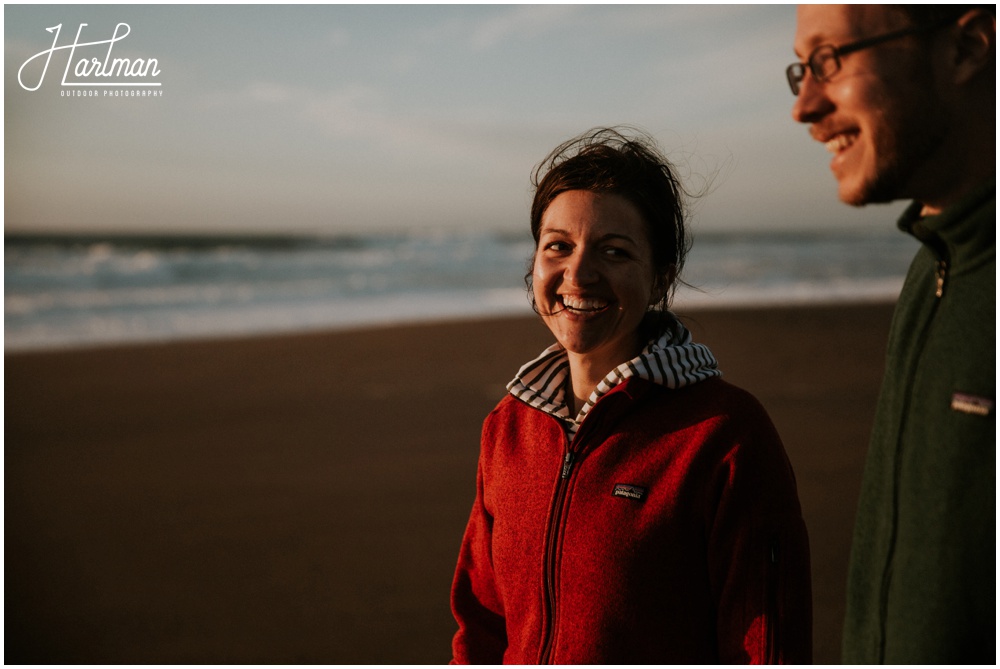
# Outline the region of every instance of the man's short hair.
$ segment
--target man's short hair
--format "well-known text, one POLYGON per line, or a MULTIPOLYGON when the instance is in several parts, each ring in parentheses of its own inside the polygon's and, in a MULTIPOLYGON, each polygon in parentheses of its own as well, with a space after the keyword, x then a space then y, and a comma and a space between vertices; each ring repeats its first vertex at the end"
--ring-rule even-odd
POLYGON ((987 10, 995 16, 996 10, 996 4, 982 5, 942 4, 904 5, 894 5, 907 15, 917 26, 931 28, 956 20, 969 10, 976 9, 987 10))

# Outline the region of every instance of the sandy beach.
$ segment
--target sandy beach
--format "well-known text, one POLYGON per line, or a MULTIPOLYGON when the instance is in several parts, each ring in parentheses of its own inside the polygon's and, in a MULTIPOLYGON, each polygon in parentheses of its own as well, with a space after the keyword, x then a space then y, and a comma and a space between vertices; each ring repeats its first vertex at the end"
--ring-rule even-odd
MULTIPOLYGON (((5 663, 446 663, 454 626, 447 601, 454 563, 472 499, 480 424, 518 367, 552 341, 536 319, 514 318, 288 336, 5 355, 5 663)), ((770 412, 792 460, 811 540, 815 610, 815 661, 838 662, 846 567, 861 470, 882 369, 891 304, 706 311, 682 314, 697 339, 712 347, 728 380, 753 392, 770 412)))

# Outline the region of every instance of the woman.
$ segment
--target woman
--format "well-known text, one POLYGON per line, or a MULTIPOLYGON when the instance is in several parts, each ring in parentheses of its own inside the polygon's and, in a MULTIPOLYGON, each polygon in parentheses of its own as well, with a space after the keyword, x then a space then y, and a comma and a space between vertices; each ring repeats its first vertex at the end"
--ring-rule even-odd
POLYGON ((809 662, 811 658, 811 603, 808 546, 791 467, 768 416, 753 396, 724 382, 709 349, 695 343, 667 307, 687 250, 680 186, 649 138, 631 138, 605 128, 559 146, 535 172, 531 225, 536 247, 527 281, 534 307, 558 342, 522 368, 483 427, 476 497, 462 545, 452 591, 452 606, 459 628, 452 642, 455 663, 676 663, 809 662))

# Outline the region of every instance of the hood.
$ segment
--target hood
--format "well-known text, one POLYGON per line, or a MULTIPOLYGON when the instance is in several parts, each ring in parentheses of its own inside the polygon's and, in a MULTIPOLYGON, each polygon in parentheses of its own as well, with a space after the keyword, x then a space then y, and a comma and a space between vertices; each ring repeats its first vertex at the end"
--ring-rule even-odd
POLYGON ((705 345, 694 343, 688 329, 670 312, 664 312, 659 334, 652 338, 639 355, 615 368, 601 381, 575 419, 570 414, 565 396, 569 368, 568 355, 561 345, 555 344, 546 349, 541 355, 524 365, 507 387, 510 394, 533 407, 562 420, 579 424, 599 398, 628 378, 637 377, 674 390, 722 375, 713 354, 705 345))

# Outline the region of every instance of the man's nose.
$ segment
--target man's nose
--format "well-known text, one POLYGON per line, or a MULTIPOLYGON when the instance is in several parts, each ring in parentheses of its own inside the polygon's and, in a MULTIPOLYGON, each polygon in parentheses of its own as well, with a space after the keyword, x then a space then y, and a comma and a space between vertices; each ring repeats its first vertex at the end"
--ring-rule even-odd
POLYGON ((826 93, 825 84, 818 82, 812 77, 812 73, 807 70, 799 85, 799 91, 792 109, 792 118, 801 123, 809 123, 817 121, 830 111, 833 106, 826 93))

